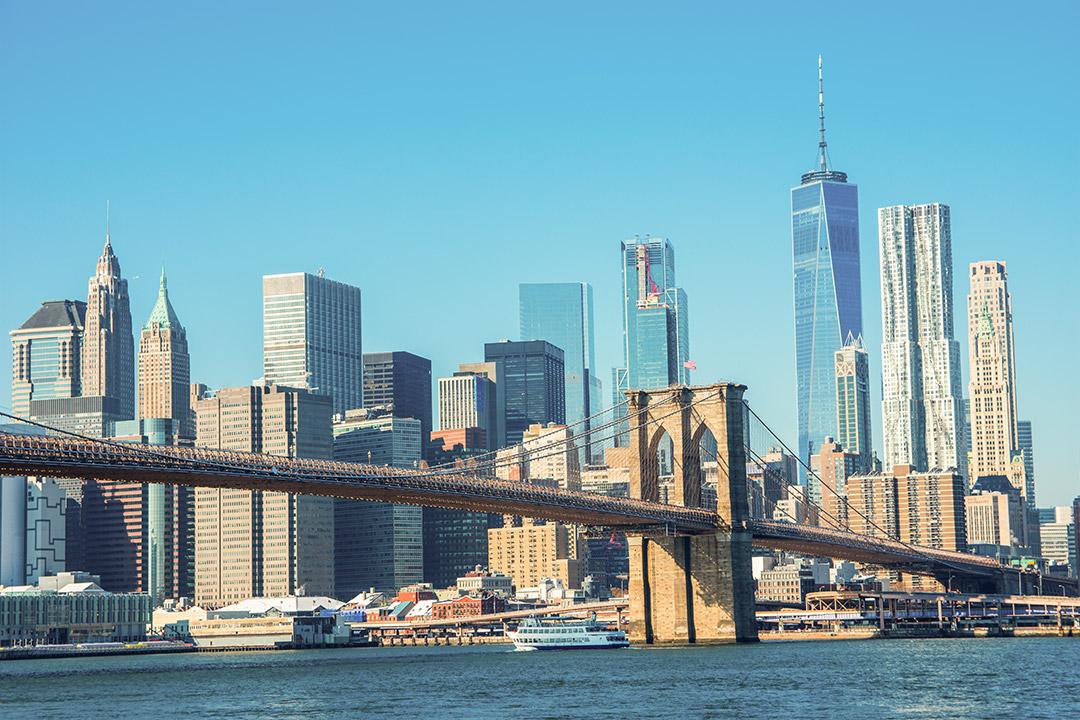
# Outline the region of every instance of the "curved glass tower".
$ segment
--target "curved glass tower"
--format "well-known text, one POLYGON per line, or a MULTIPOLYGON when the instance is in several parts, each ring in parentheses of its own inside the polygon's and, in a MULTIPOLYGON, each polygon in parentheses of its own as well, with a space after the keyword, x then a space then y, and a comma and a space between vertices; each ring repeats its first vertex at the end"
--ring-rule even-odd
POLYGON ((819 147, 818 168, 802 175, 800 185, 791 189, 798 430, 799 456, 807 464, 826 436, 837 437, 834 356, 848 338, 857 338, 862 334, 859 259, 858 192, 856 185, 848 183, 846 173, 830 169, 825 138, 821 57, 819 57, 819 147))

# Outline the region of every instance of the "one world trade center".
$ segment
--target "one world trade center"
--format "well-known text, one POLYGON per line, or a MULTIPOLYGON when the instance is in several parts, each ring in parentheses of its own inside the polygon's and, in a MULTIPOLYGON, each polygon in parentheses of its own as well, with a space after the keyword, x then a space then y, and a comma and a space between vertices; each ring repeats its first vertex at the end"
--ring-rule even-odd
POLYGON ((822 66, 819 56, 819 143, 817 168, 802 175, 801 183, 791 191, 798 430, 799 456, 807 466, 826 436, 837 437, 835 374, 834 355, 848 340, 859 338, 862 332, 859 250, 858 186, 848 183, 846 173, 830 168, 825 137, 822 66))

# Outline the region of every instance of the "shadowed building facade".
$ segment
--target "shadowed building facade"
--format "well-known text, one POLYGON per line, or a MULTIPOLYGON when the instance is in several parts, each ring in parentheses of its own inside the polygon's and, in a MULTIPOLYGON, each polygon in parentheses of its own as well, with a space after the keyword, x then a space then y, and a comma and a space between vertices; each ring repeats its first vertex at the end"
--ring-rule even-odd
POLYGON ((524 434, 532 424, 565 423, 565 385, 564 354, 561 349, 543 340, 517 342, 507 341, 485 344, 485 361, 496 365, 498 382, 503 384, 505 445, 515 445, 520 443, 524 434))
MULTIPOLYGON (((339 499, 334 500, 335 523, 334 536, 336 593, 346 599, 373 587, 382 592, 394 593, 404 586, 421 582, 424 568, 423 525, 423 508, 414 505, 339 499)), ((422 457, 421 420, 396 416, 374 409, 349 411, 333 424, 333 456, 335 460, 404 468, 416 468, 422 457)))
POLYGON ((392 408, 393 417, 418 419, 421 423, 421 437, 425 445, 422 451, 427 458, 426 443, 432 430, 432 382, 431 361, 426 358, 404 351, 364 353, 364 407, 371 408, 381 407, 392 408))
MULTIPOLYGON (((277 597, 293 594, 332 595, 334 591, 334 514, 332 498, 288 493, 199 487, 195 493, 195 521, 196 603, 211 608, 256 596, 277 597)), ((332 459, 330 398, 298 389, 270 385, 222 389, 197 403, 197 445, 203 447, 264 453, 286 457, 320 459, 332 459)))

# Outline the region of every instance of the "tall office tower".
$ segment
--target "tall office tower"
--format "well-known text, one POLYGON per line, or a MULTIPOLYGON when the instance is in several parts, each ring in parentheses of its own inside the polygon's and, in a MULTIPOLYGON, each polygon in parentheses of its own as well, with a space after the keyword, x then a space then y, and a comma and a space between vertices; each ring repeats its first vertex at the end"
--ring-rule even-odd
POLYGON ((263 276, 263 382, 296 388, 331 397, 333 414, 343 414, 347 410, 363 407, 363 359, 361 345, 361 293, 359 288, 327 279, 321 273, 316 276, 304 272, 263 276))
POLYGON ((499 381, 504 383, 505 411, 505 444, 515 445, 521 442, 523 434, 531 424, 565 423, 565 385, 564 352, 545 340, 516 342, 506 341, 485 344, 485 361, 496 363, 499 381))
MULTIPOLYGON (((676 286, 673 244, 666 239, 648 236, 636 237, 621 243, 623 290, 623 336, 624 366, 613 371, 613 396, 616 418, 625 416, 626 391, 632 389, 652 389, 690 383, 688 305, 686 293, 676 286)), ((625 444, 628 429, 625 424, 619 428, 615 444, 625 444)))
POLYGON ((835 353, 835 376, 837 440, 844 451, 859 456, 859 472, 867 472, 871 469, 872 445, 868 354, 863 346, 862 338, 849 338, 843 347, 835 353))
POLYGON ((116 399, 119 420, 135 418, 135 369, 134 346, 127 281, 121 277, 120 264, 112 248, 109 234, 107 229, 105 246, 97 264, 95 276, 90 277, 81 355, 81 395, 86 396, 102 396, 116 399))
MULTIPOLYGON (((806 465, 824 437, 838 437, 834 361, 846 338, 862 336, 862 325, 858 207, 858 187, 848 183, 846 173, 830 168, 825 136, 822 67, 819 56, 819 135, 817 167, 802 175, 800 185, 791 189, 796 375, 799 455, 806 465)), ((805 471, 800 468, 800 477, 805 479, 805 471)))
POLYGON ((490 450, 498 449, 497 393, 495 384, 486 375, 470 372, 457 372, 452 377, 438 378, 439 430, 463 430, 476 428, 483 432, 485 445, 490 450))
MULTIPOLYGON (((600 411, 603 407, 593 404, 594 397, 601 392, 595 361, 594 312, 592 287, 586 283, 532 283, 519 285, 520 340, 545 340, 563 350, 566 394, 566 421, 578 436, 586 435, 591 427, 601 423, 595 419, 586 421, 591 415, 600 411)), ((600 446, 598 442, 595 448, 582 447, 582 460, 588 462, 600 446)))
POLYGON ((1034 459, 1032 421, 1017 420, 1017 436, 1018 448, 1023 454, 1023 459, 1025 470, 1025 481, 1027 485, 1025 496, 1030 507, 1035 507, 1035 472, 1034 459))
MULTIPOLYGON (((373 587, 382 592, 395 592, 403 586, 421 582, 424 568, 423 525, 423 509, 418 506, 336 499, 334 528, 336 592, 343 598, 350 598, 373 587)), ((348 412, 333 424, 334 460, 400 467, 414 467, 422 458, 421 421, 414 418, 401 418, 378 411, 361 409, 348 412)))
POLYGON ((962 475, 967 470, 963 442, 959 345, 954 338, 952 257, 949 207, 935 202, 927 205, 882 207, 878 212, 880 245, 883 334, 882 346, 884 467, 912 464, 917 469, 957 469, 962 475))
POLYGON ((21 327, 10 332, 13 353, 12 376, 12 413, 21 417, 29 417, 31 400, 77 397, 81 392, 81 344, 87 304, 74 300, 46 301, 21 327))
MULTIPOLYGON (((506 446, 506 384, 500 375, 499 364, 494 362, 459 363, 457 375, 468 373, 481 375, 493 383, 494 395, 495 420, 492 426, 494 437, 489 433, 488 441, 489 449, 494 450, 506 446)), ((441 429, 452 429, 446 425, 441 425, 441 429)))
MULTIPOLYGON (((188 486, 92 480, 85 484, 82 510, 86 540, 84 568, 101 577, 102 587, 112 592, 146 592, 158 603, 167 598, 191 597, 194 591, 194 489, 188 486)), ((178 445, 181 441, 182 421, 170 417, 116 422, 113 441, 152 445, 178 445)))
MULTIPOLYGON (((1011 295, 1008 290, 1005 262, 983 261, 970 264, 969 274, 968 319, 970 374, 969 386, 971 439, 972 443, 969 473, 969 481, 972 485, 981 477, 1007 474, 1014 456, 1020 453, 1017 423, 1014 350, 1011 295)), ((1028 487, 1018 488, 1026 498, 1028 487)))
POLYGON ((0 586, 34 585, 40 577, 56 574, 66 569, 66 495, 53 479, 4 476, 0 478, 0 586))
MULTIPOLYGON (((277 492, 197 487, 195 497, 195 600, 204 607, 217 607, 254 596, 277 597, 293 594, 332 595, 334 590, 334 522, 333 499, 277 492)), ((197 446, 311 459, 332 459, 331 399, 300 389, 268 385, 223 389, 197 402, 197 446)))
POLYGON ((186 334, 169 300, 165 273, 162 269, 157 300, 140 335, 138 358, 138 419, 174 419, 180 424, 180 437, 194 439, 195 429, 191 422, 190 399, 191 395, 190 364, 186 334))
POLYGON ((394 417, 405 418, 414 418, 421 421, 422 454, 427 458, 426 445, 432 429, 432 383, 431 360, 405 351, 367 353, 363 354, 364 368, 364 386, 363 390, 364 406, 368 408, 384 407, 391 408, 394 417))

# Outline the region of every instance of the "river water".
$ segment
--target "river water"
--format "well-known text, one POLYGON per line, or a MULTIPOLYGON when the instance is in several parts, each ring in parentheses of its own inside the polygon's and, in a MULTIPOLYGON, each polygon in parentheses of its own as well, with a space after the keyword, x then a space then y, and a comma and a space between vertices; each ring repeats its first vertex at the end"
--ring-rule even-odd
POLYGON ((765 643, 755 645, 666 649, 643 648, 609 651, 516 652, 509 646, 373 648, 18 661, 0 662, 0 719, 25 718, 323 718, 530 718, 805 718, 1080 718, 1080 640, 1073 638, 996 638, 765 643))

